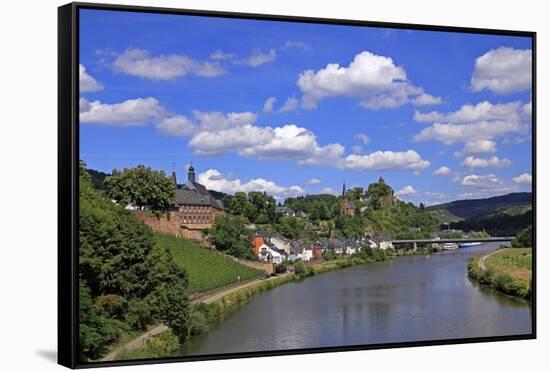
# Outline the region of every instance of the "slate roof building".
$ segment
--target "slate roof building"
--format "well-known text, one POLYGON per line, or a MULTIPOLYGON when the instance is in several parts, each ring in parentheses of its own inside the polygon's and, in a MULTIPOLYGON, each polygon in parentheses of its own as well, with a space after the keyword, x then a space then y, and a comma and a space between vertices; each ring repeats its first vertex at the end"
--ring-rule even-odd
POLYGON ((174 180, 175 190, 175 206, 179 212, 181 227, 194 230, 199 230, 211 228, 217 215, 221 215, 225 213, 222 200, 216 198, 207 190, 205 186, 197 182, 195 176, 195 170, 192 164, 188 169, 188 178, 186 183, 180 186, 177 185, 177 179, 174 171, 172 175, 174 180))
POLYGON ((276 209, 276 213, 281 214, 288 216, 296 216, 296 215, 295 211, 290 208, 286 206, 277 206, 276 209))

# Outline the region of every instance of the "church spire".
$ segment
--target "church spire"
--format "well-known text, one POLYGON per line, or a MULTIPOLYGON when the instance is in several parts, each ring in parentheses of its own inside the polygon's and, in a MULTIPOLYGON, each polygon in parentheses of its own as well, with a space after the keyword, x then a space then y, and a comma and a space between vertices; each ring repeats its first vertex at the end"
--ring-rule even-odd
POLYGON ((175 168, 175 163, 172 163, 172 179, 175 187, 177 188, 177 180, 175 168))
POLYGON ((192 162, 188 169, 188 181, 194 183, 195 183, 195 171, 192 162))
POLYGON ((346 197, 346 190, 345 181, 343 184, 342 195, 342 197, 346 197))

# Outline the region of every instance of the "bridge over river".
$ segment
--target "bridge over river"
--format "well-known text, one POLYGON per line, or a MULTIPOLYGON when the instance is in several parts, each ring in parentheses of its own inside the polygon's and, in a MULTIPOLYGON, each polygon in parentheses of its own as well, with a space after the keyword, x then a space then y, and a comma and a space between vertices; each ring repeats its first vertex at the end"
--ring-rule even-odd
POLYGON ((512 241, 514 237, 490 237, 488 238, 456 238, 434 239, 417 239, 399 240, 395 240, 391 241, 393 245, 413 244, 414 249, 416 249, 418 244, 434 244, 455 243, 459 243, 478 242, 482 243, 491 242, 508 242, 512 241))

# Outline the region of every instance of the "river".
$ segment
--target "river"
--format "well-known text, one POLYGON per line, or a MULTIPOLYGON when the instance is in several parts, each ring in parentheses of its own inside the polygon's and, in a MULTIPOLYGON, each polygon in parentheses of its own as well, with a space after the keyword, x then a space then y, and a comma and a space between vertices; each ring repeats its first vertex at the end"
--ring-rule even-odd
POLYGON ((468 279, 466 269, 468 259, 475 255, 488 252, 496 248, 497 243, 488 243, 478 246, 424 256, 401 257, 387 262, 364 265, 321 274, 298 282, 293 282, 267 291, 255 297, 215 326, 210 333, 195 337, 182 348, 178 355, 199 355, 369 344, 527 334, 531 333, 531 311, 528 303, 498 293, 479 286, 468 279))

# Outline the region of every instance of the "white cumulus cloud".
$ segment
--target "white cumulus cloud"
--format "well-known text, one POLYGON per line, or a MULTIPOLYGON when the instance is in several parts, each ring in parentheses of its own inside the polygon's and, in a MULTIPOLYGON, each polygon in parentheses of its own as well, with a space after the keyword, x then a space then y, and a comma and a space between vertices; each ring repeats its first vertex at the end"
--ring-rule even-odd
POLYGON ((496 152, 497 148, 496 147, 496 142, 492 140, 481 139, 477 140, 467 141, 464 146, 463 153, 466 154, 492 153, 496 152))
POLYGON ((467 156, 461 164, 461 166, 472 168, 476 168, 499 167, 506 167, 511 165, 511 161, 506 158, 501 158, 494 156, 487 158, 477 158, 473 156, 467 156))
POLYGON ((430 113, 433 119, 438 119, 430 126, 425 128, 419 133, 414 136, 414 141, 420 141, 435 140, 450 144, 457 142, 471 142, 470 148, 473 148, 473 143, 491 146, 488 141, 493 141, 497 137, 501 137, 511 133, 526 132, 530 126, 530 122, 523 113, 523 104, 519 102, 493 104, 484 100, 476 105, 466 104, 456 111, 445 114, 440 114, 439 119, 434 112, 430 113), (486 139, 486 143, 481 141, 486 139))
POLYGON ((308 180, 308 184, 315 185, 317 185, 321 183, 322 181, 320 179, 316 178, 312 178, 308 180))
POLYGON ((435 175, 439 175, 444 176, 451 175, 452 172, 450 168, 446 166, 441 166, 432 173, 435 175))
POLYGON ((430 166, 430 162, 422 159, 422 158, 414 149, 401 152, 387 151, 378 151, 363 155, 352 154, 347 156, 338 163, 338 167, 345 169, 358 170, 420 170, 430 166))
POLYGON ((433 111, 425 113, 420 112, 416 109, 413 119, 418 122, 434 122, 438 121, 443 120, 444 116, 441 112, 433 111))
POLYGON ((415 189, 410 185, 407 185, 395 193, 396 195, 396 196, 400 197, 408 195, 412 195, 417 193, 415 189))
POLYGON ((285 112, 289 112, 294 110, 298 107, 299 103, 299 100, 295 97, 289 97, 285 102, 278 112, 282 113, 285 112))
POLYGON ((493 49, 476 59, 474 72, 471 81, 471 89, 474 91, 481 91, 485 89, 501 94, 527 90, 531 88, 532 80, 532 53, 530 49, 521 50, 508 47, 499 47, 501 48, 493 49))
POLYGON ((226 193, 234 194, 236 192, 253 192, 251 191, 265 192, 272 195, 283 195, 285 196, 301 194, 305 193, 305 190, 299 186, 295 185, 287 187, 279 185, 272 181, 261 178, 252 179, 245 182, 238 179, 228 179, 221 174, 217 169, 210 169, 205 172, 198 174, 198 182, 202 184, 208 189, 226 193))
POLYGON ((274 104, 275 104, 277 99, 274 97, 269 97, 265 102, 263 107, 263 111, 267 113, 270 113, 274 111, 274 104))
POLYGON ((519 184, 532 184, 532 175, 528 173, 524 173, 520 175, 515 177, 512 179, 514 183, 519 184))
POLYGON ((175 116, 167 117, 160 120, 157 124, 157 128, 162 132, 167 135, 176 137, 180 137, 189 136, 196 132, 196 127, 191 120, 184 116, 180 115, 175 116))
POLYGON ((273 62, 276 59, 277 55, 276 51, 274 49, 270 49, 269 52, 255 51, 248 57, 239 61, 238 63, 246 65, 252 67, 258 67, 264 64, 273 62))
POLYGON ((200 62, 184 55, 170 54, 166 55, 152 56, 150 51, 141 49, 130 48, 117 56, 113 63, 113 67, 119 72, 130 75, 153 80, 171 80, 185 75, 192 74, 204 77, 214 77, 225 73, 222 67, 216 62, 200 62))
POLYGON ((80 92, 93 92, 103 90, 104 86, 93 77, 86 72, 86 68, 81 64, 79 66, 79 84, 80 92))
POLYGON ((299 107, 299 101, 296 97, 292 96, 287 98, 283 105, 277 110, 275 110, 275 104, 277 100, 275 97, 269 97, 265 102, 263 107, 263 111, 267 113, 283 113, 293 111, 299 107))
POLYGON ((503 187, 503 181, 494 174, 483 175, 471 174, 463 177, 461 181, 461 185, 466 187, 483 188, 485 189, 503 187))
POLYGON ((150 97, 146 98, 130 99, 120 103, 109 104, 98 101, 88 101, 84 98, 80 98, 80 123, 116 125, 127 126, 145 125, 150 123, 155 120, 162 118, 166 113, 165 109, 161 105, 157 99, 150 97))
POLYGON ((325 68, 316 71, 309 69, 300 74, 297 83, 303 94, 302 99, 302 107, 309 109, 316 108, 319 101, 327 97, 342 96, 354 97, 359 99, 362 106, 372 109, 391 108, 398 107, 408 103, 416 105, 436 104, 441 103, 441 98, 435 97, 409 82, 404 68, 396 65, 390 57, 380 56, 367 51, 363 51, 355 56, 354 60, 346 67, 335 63, 328 64, 325 68))
POLYGON ((367 144, 370 142, 370 138, 365 134, 356 134, 354 137, 354 139, 360 141, 364 144, 366 145, 367 144))

